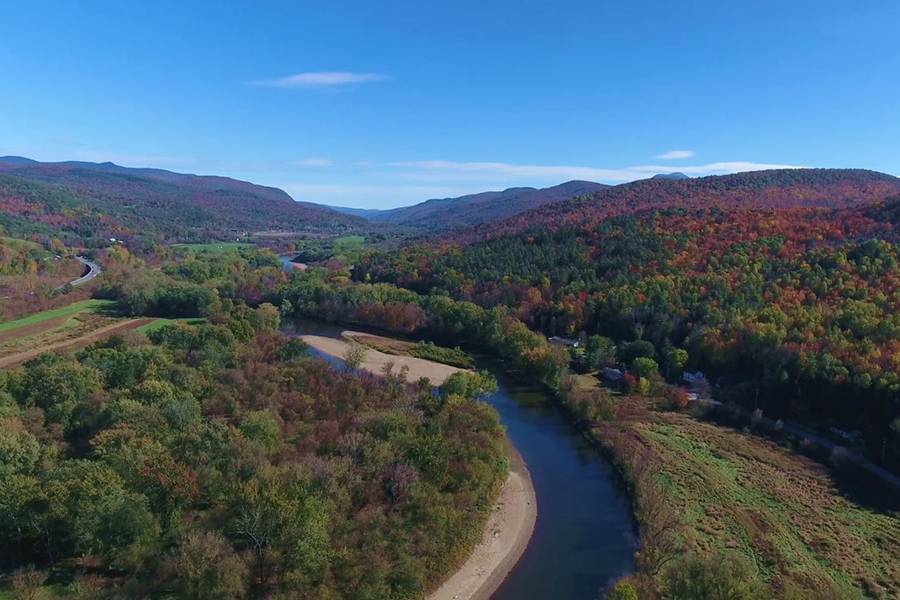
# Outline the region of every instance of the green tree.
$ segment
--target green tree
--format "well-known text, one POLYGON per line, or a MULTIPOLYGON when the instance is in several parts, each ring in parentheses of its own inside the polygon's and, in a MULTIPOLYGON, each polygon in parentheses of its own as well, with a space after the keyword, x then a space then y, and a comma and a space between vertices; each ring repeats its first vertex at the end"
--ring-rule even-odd
POLYGON ((445 397, 452 395, 456 395, 470 399, 492 393, 497 390, 497 382, 493 375, 486 371, 471 372, 461 371, 450 375, 440 387, 441 394, 445 397))
POLYGON ((77 363, 48 355, 46 355, 27 365, 24 385, 26 405, 34 405, 44 410, 47 421, 59 423, 65 428, 69 426, 73 412, 78 404, 100 389, 101 378, 96 369, 85 367, 77 363))
POLYGON ((639 340, 631 342, 627 342, 620 344, 616 351, 618 360, 627 363, 631 363, 634 359, 639 357, 652 358, 655 356, 655 347, 651 342, 644 340, 639 340))
POLYGON ((327 513, 323 504, 304 491, 305 482, 292 480, 288 474, 279 471, 272 467, 265 467, 246 482, 240 482, 231 495, 231 530, 251 551, 256 563, 256 576, 261 585, 267 585, 273 556, 280 554, 286 564, 310 574, 320 570, 328 559, 327 545, 328 541, 327 513))
POLYGON ((689 356, 687 351, 680 348, 672 347, 666 350, 666 367, 667 377, 674 375, 676 378, 679 377, 682 371, 688 362, 689 356))
POLYGON ((278 422, 270 412, 266 410, 249 412, 243 419, 239 427, 242 433, 249 439, 257 444, 268 452, 274 451, 278 445, 280 437, 280 430, 278 422))
POLYGON ((611 591, 606 596, 606 600, 638 600, 637 593, 633 585, 627 582, 620 582, 622 581, 616 583, 611 591))
POLYGON ((587 340, 585 348, 587 361, 590 369, 596 369, 614 359, 614 344, 612 339, 598 335, 592 335, 587 340))
POLYGON ((205 530, 196 530, 188 533, 181 539, 176 556, 177 585, 180 597, 190 600, 199 600, 236 599, 245 597, 247 568, 243 561, 237 556, 231 546, 221 534, 205 530))
POLYGON ((665 582, 664 597, 670 600, 759 600, 763 598, 762 586, 745 560, 734 553, 724 553, 706 557, 690 556, 669 568, 665 582))
POLYGON ((632 371, 640 378, 644 378, 649 379, 657 375, 658 371, 658 364, 652 358, 642 357, 636 357, 632 363, 632 371))

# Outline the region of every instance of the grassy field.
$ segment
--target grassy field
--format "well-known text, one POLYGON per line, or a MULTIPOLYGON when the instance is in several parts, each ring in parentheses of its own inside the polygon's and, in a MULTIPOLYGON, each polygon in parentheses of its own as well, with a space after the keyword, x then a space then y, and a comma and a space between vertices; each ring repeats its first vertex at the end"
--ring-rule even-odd
POLYGON ((0 242, 11 247, 22 247, 43 252, 49 256, 49 252, 45 252, 43 247, 38 243, 23 239, 0 236, 0 242))
POLYGON ((26 326, 33 325, 56 318, 66 316, 71 316, 81 312, 87 311, 96 312, 113 307, 116 303, 110 300, 89 299, 71 304, 58 308, 37 313, 12 321, 0 323, 0 332, 4 332, 10 330, 26 326))
POLYGON ((195 244, 174 244, 172 247, 188 249, 199 253, 216 254, 238 250, 244 248, 252 248, 255 244, 235 242, 215 242, 217 243, 195 244))
POLYGON ((110 310, 116 306, 114 302, 106 300, 85 300, 62 307, 33 314, 15 321, 0 324, 0 368, 13 368, 45 352, 70 350, 82 347, 115 334, 120 334, 144 324, 144 319, 123 319, 110 310))
POLYGON ((667 509, 680 516, 679 536, 685 551, 708 556, 721 556, 727 551, 741 554, 774 597, 819 598, 900 598, 900 514, 859 505, 841 492, 824 466, 762 438, 705 422, 684 414, 656 411, 640 399, 626 398, 616 421, 598 426, 594 434, 610 443, 618 456, 627 457, 648 450, 653 459, 656 482, 665 490, 667 509))
POLYGON ((362 246, 365 242, 366 238, 364 236, 356 235, 349 235, 334 239, 333 244, 335 248, 348 248, 362 246))
POLYGON ((197 325, 205 323, 207 319, 199 318, 178 318, 174 319, 164 318, 158 318, 150 322, 137 328, 137 332, 145 334, 157 330, 165 326, 179 322, 185 323, 189 325, 197 325))

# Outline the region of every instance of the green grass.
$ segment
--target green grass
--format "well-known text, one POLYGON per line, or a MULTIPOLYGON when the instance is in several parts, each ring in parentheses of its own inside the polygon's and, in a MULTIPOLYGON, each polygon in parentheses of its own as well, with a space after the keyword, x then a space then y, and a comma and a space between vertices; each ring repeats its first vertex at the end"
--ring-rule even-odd
POLYGON ((245 248, 252 248, 255 244, 235 242, 219 242, 215 243, 195 244, 174 244, 173 247, 187 249, 198 253, 217 254, 233 251, 245 248))
POLYGON ((900 593, 900 521, 897 514, 884 513, 861 506, 835 489, 825 468, 763 439, 676 414, 657 414, 655 420, 631 423, 632 428, 659 459, 658 477, 666 482, 671 509, 681 515, 686 546, 714 556, 729 550, 740 552, 756 568, 760 578, 777 592, 785 587, 808 594, 830 587, 842 598, 861 598, 867 589, 879 591, 885 598, 900 593))
POLYGON ((9 330, 42 322, 53 318, 70 315, 74 315, 80 312, 87 310, 96 311, 104 309, 110 309, 117 304, 111 300, 90 299, 70 304, 66 306, 33 314, 14 321, 0 323, 0 332, 9 330))
POLYGON ((364 236, 356 235, 349 235, 334 239, 333 244, 336 246, 360 246, 364 244, 366 239, 364 236))
POLYGON ((172 319, 168 318, 159 318, 138 328, 137 331, 141 333, 146 334, 172 324, 180 322, 190 325, 198 325, 206 323, 206 319, 200 318, 176 318, 172 319))
POLYGON ((0 236, 0 243, 2 243, 9 246, 24 247, 31 249, 43 251, 43 247, 39 244, 28 240, 10 237, 0 236))

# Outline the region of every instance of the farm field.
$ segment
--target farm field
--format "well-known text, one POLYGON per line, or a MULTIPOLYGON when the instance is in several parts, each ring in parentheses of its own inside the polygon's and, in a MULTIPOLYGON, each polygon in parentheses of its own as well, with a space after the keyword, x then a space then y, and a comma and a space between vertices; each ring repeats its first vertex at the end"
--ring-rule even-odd
MULTIPOLYGON (((116 304, 111 300, 89 299, 71 304, 58 308, 37 313, 12 321, 0 323, 0 334, 14 330, 18 330, 24 327, 29 327, 39 325, 43 325, 47 326, 47 322, 63 317, 69 317, 86 311, 93 312, 98 312, 104 309, 110 309, 116 304)), ((0 340, 4 339, 0 336, 0 340)))
POLYGON ((900 596, 900 521, 895 506, 889 509, 865 507, 842 494, 826 467, 767 440, 696 419, 685 414, 655 411, 636 398, 623 399, 618 420, 595 427, 597 437, 614 447, 620 456, 632 456, 647 450, 670 511, 680 516, 679 536, 684 550, 717 557, 733 551, 743 557, 757 578, 779 597, 808 597, 813 593, 825 598, 894 598, 900 596))
POLYGON ((199 253, 216 254, 246 248, 252 248, 255 244, 235 242, 217 242, 215 243, 193 244, 176 244, 172 247, 188 249, 199 253))
POLYGON ((151 323, 154 319, 122 319, 109 311, 116 303, 106 300, 85 300, 59 308, 40 312, 18 320, 0 324, 0 368, 9 368, 17 366, 45 352, 57 350, 67 350, 79 348, 104 338, 151 323))

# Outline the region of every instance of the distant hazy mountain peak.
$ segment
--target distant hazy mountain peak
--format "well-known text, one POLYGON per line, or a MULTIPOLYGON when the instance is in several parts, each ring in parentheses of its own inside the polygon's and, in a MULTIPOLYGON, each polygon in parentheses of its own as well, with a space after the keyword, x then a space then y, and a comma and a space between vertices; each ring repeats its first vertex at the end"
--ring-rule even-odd
POLYGON ((432 230, 450 230, 486 224, 511 217, 525 211, 571 199, 578 196, 597 192, 609 186, 589 181, 574 180, 543 189, 522 186, 508 188, 501 191, 488 191, 452 198, 438 198, 426 200, 416 205, 381 211, 337 208, 341 212, 363 217, 374 222, 432 230))

